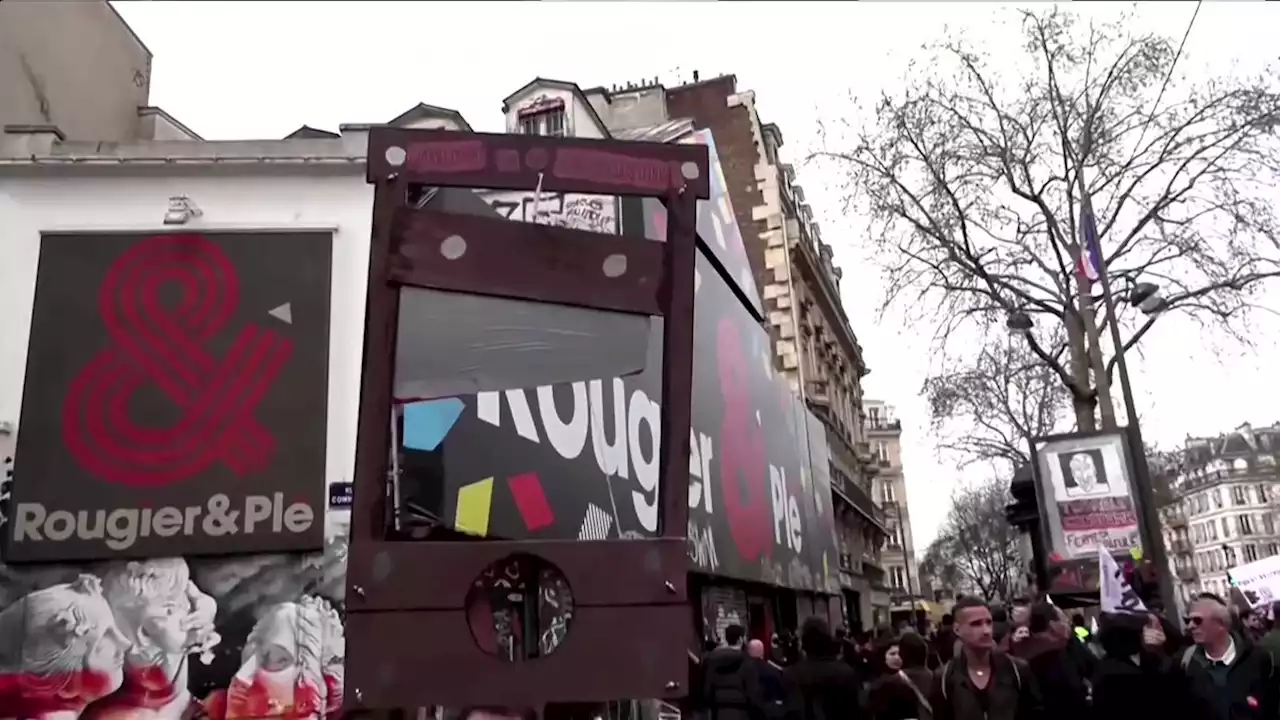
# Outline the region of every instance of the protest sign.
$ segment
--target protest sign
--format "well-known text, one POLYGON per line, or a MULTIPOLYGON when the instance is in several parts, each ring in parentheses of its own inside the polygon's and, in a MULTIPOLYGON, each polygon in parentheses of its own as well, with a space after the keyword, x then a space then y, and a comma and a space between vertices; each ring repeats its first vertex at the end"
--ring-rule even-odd
POLYGON ((1275 555, 1233 568, 1228 571, 1228 576, 1232 585, 1239 590, 1251 608, 1268 605, 1280 598, 1280 555, 1275 555))
POLYGON ((1100 602, 1102 611, 1108 613, 1146 613, 1147 609, 1144 604, 1125 577, 1121 569, 1112 555, 1103 548, 1099 546, 1098 553, 1100 584, 1100 602))

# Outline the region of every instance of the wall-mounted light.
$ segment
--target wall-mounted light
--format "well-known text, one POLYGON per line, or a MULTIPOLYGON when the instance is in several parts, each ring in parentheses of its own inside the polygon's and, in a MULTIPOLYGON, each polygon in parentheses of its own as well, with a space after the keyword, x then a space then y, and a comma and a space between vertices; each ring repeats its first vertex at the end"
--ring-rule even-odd
POLYGON ((168 207, 163 220, 164 224, 180 225, 185 224, 192 219, 202 216, 202 212, 187 196, 170 196, 168 203, 168 207))

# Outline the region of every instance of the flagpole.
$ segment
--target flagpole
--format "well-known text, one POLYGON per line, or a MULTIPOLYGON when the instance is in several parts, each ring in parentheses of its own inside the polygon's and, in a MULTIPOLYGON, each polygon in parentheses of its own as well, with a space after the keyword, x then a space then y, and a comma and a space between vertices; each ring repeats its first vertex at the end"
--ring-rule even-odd
MULTIPOLYGON (((1115 356, 1127 419, 1125 427, 1134 475, 1134 499, 1139 515, 1139 525, 1144 547, 1157 570, 1160 586, 1160 594, 1164 612, 1175 624, 1179 622, 1171 573, 1160 527, 1153 486, 1128 370, 1115 302, 1111 289, 1106 259, 1100 251, 1101 244, 1099 237, 1095 245, 1099 255, 1096 259, 1104 304, 1108 317, 1109 332, 1115 356)), ((1088 214, 1087 220, 1082 217, 1082 222, 1090 222, 1096 237, 1097 227, 1091 199, 1085 186, 1082 173, 1077 173, 1082 199, 1081 213, 1088 214)))

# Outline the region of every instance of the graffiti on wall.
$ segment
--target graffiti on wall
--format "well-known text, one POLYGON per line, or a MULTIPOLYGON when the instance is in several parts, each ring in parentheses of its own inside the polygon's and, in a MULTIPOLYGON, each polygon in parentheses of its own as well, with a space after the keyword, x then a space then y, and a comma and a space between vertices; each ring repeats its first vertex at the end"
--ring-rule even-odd
POLYGON ((109 720, 208 718, 215 720, 246 720, 250 718, 314 718, 338 710, 342 702, 345 647, 342 598, 347 546, 347 521, 341 517, 330 517, 326 552, 306 555, 264 555, 233 559, 154 558, 89 565, 0 566, 0 717, 49 719, 75 717, 109 720))
POLYGON ((688 521, 687 536, 689 560, 697 567, 707 571, 714 572, 719 569, 719 561, 717 557, 713 532, 710 526, 704 522, 700 524, 696 519, 691 517, 688 521))
POLYGON ((344 671, 343 591, 347 552, 347 511, 326 512, 325 504, 331 237, 318 233, 178 234, 42 236, 13 478, 4 478, 0 535, 8 540, 0 574, 0 718, 133 720, 319 718, 341 707, 344 671), (234 552, 261 548, 265 554, 231 557, 234 552))
POLYGON ((506 219, 615 235, 618 231, 617 199, 613 197, 545 192, 538 196, 531 192, 485 193, 485 198, 492 208, 506 219))

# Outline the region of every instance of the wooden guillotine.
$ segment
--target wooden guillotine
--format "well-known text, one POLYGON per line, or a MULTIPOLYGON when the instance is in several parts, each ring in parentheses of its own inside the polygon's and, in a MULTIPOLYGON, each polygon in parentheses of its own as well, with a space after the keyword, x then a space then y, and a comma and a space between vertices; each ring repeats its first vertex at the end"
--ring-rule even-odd
POLYGON ((369 711, 399 708, 496 706, 541 709, 552 703, 593 703, 617 699, 674 698, 685 696, 690 626, 686 584, 687 481, 692 366, 696 201, 709 196, 708 154, 705 146, 378 128, 368 138, 368 180, 375 188, 347 586, 345 709, 369 711), (390 457, 394 457, 393 378, 402 293, 422 290, 570 306, 631 316, 662 317, 661 440, 659 462, 660 523, 657 537, 629 540, 404 539, 390 533, 390 457), (482 650, 467 623, 473 587, 494 562, 529 557, 557 570, 573 593, 573 626, 553 653, 520 662, 482 650), (438 211, 409 200, 412 188, 479 188, 660 198, 668 208, 665 242, 438 211))

